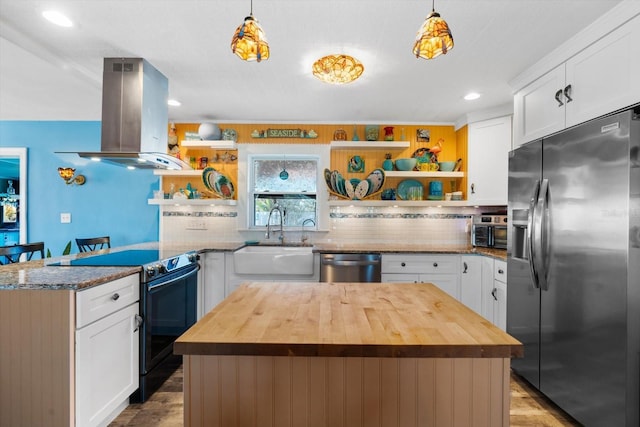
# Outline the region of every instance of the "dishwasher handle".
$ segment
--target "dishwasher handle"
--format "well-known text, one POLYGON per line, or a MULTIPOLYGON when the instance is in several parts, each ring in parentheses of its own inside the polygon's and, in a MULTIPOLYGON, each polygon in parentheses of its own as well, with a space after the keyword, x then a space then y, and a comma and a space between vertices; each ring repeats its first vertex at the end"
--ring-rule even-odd
POLYGON ((361 266, 376 265, 380 262, 376 260, 342 260, 324 259, 322 263, 323 265, 342 266, 361 266))

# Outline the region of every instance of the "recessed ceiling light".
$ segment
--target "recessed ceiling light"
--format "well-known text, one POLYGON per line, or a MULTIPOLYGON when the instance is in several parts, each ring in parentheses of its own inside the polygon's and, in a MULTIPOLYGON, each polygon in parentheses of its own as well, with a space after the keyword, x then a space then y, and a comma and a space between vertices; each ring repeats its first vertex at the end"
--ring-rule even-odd
POLYGON ((168 105, 171 106, 181 106, 181 102, 178 101, 174 99, 169 99, 168 101, 168 105))
POLYGON ((479 93, 473 92, 471 92, 464 96, 464 99, 468 101, 477 99, 481 96, 479 93))
POLYGON ((43 17, 49 21, 59 26, 66 27, 71 27, 74 25, 70 19, 60 12, 52 10, 48 10, 43 12, 42 13, 43 17))

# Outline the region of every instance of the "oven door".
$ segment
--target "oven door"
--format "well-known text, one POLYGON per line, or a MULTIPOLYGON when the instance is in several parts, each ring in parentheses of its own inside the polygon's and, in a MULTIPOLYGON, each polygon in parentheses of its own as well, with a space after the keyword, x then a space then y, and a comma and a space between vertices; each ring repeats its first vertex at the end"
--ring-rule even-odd
POLYGON ((195 264, 173 272, 173 273, 142 285, 144 289, 141 300, 143 320, 140 351, 141 355, 140 374, 145 375, 172 353, 173 342, 196 322, 197 312, 197 273, 200 265, 195 264))
POLYGON ((493 226, 493 247, 500 249, 507 249, 507 226, 493 226))
POLYGON ((492 243, 492 235, 491 226, 482 224, 474 224, 472 227, 472 245, 480 247, 491 247, 492 243))

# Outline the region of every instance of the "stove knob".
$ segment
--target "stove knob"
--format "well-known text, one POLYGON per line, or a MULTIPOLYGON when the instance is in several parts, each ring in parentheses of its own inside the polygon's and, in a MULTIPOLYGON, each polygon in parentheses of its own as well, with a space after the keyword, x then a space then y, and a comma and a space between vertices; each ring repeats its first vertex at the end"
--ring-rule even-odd
POLYGON ((154 266, 148 266, 146 270, 146 273, 148 277, 154 277, 156 274, 156 270, 154 266))
POLYGON ((198 259, 198 255, 196 254, 188 254, 188 261, 192 263, 197 261, 196 260, 198 259))
POLYGON ((156 268, 157 273, 166 273, 167 271, 166 267, 162 264, 158 264, 157 263, 156 268))

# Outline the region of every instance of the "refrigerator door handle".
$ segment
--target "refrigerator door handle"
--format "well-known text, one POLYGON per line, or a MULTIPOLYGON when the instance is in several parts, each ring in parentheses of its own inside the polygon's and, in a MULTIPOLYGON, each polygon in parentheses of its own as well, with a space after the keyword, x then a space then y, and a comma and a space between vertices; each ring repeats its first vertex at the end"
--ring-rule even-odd
POLYGON ((541 255, 541 264, 542 268, 540 272, 539 272, 541 280, 540 285, 541 289, 546 291, 549 290, 548 274, 550 258, 550 247, 549 218, 549 198, 550 184, 548 179, 544 179, 541 185, 541 193, 539 197, 540 201, 540 219, 541 223, 540 232, 540 237, 538 241, 539 247, 538 255, 541 255))
POLYGON ((546 269, 548 257, 543 250, 543 243, 546 242, 546 234, 548 199, 549 183, 548 179, 543 179, 540 184, 536 206, 535 205, 533 240, 532 245, 534 248, 533 261, 537 271, 537 277, 538 287, 543 290, 548 290, 548 285, 546 269))
POLYGON ((527 221, 527 239, 529 254, 528 258, 531 275, 534 287, 539 289, 538 275, 535 264, 535 257, 534 232, 536 211, 540 189, 540 180, 537 179, 530 202, 527 221))

